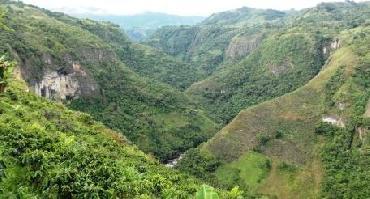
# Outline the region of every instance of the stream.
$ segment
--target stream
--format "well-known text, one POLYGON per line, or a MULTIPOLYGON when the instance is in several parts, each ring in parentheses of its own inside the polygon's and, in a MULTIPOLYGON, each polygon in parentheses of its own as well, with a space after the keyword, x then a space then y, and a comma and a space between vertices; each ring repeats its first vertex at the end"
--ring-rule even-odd
POLYGON ((184 154, 181 154, 180 156, 174 159, 168 161, 167 164, 164 165, 167 167, 172 168, 176 166, 178 162, 178 161, 182 159, 184 154))

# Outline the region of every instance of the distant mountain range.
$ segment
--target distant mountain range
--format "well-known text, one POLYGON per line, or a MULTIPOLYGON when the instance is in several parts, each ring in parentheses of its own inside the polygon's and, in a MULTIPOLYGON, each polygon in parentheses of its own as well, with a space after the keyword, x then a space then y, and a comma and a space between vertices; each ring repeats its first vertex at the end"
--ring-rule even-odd
POLYGON ((100 21, 109 21, 116 24, 120 25, 124 29, 125 29, 130 38, 136 41, 140 41, 146 38, 157 29, 164 26, 171 25, 194 25, 202 21, 207 17, 197 16, 180 16, 167 14, 163 13, 148 12, 144 13, 130 16, 104 15, 94 15, 86 14, 79 17, 84 17, 89 18, 100 21))

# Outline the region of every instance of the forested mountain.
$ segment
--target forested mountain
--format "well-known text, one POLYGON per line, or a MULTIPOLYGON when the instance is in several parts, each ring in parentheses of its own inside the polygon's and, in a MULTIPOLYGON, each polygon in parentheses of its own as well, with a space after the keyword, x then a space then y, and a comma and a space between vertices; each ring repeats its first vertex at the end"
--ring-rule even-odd
POLYGON ((73 18, 60 13, 54 13, 24 4, 10 1, 2 1, 1 10, 4 17, 4 24, 8 27, 0 32, 1 43, 1 51, 6 52, 18 61, 22 75, 33 91, 47 98, 66 101, 71 108, 89 113, 96 119, 116 130, 120 131, 143 150, 152 153, 163 161, 171 158, 183 151, 205 141, 215 133, 216 125, 209 119, 197 107, 187 96, 175 88, 184 89, 192 83, 195 76, 187 76, 192 70, 190 65, 181 62, 151 48, 131 43, 121 31, 119 27, 111 24, 73 18))
POLYGON ((366 23, 369 7, 367 3, 359 4, 348 3, 328 4, 324 3, 314 8, 300 11, 283 13, 278 11, 245 8, 213 15, 197 26, 164 28, 157 31, 149 44, 198 67, 199 72, 207 75, 204 79, 193 84, 187 91, 190 95, 204 105, 211 116, 218 121, 225 123, 229 122, 239 111, 248 106, 255 105, 266 100, 271 99, 292 91, 303 85, 318 73, 331 51, 337 48, 336 34, 341 30, 355 27, 360 24, 366 23))
MULTIPOLYGON (((315 8, 304 10, 291 21, 288 27, 266 38, 257 49, 238 64, 227 66, 216 72, 206 80, 192 86, 191 91, 204 85, 209 89, 210 81, 221 82, 230 89, 238 89, 242 85, 235 95, 224 102, 232 102, 234 96, 240 96, 239 101, 261 97, 269 90, 276 92, 283 86, 298 82, 308 81, 298 75, 304 74, 300 67, 305 66, 305 61, 312 62, 306 65, 307 69, 318 71, 322 68, 319 74, 303 86, 290 93, 245 109, 209 141, 197 149, 190 150, 180 162, 179 168, 221 187, 229 187, 236 184, 251 192, 263 193, 272 197, 285 198, 365 198, 369 197, 369 136, 368 109, 370 81, 369 71, 370 67, 369 52, 369 27, 368 18, 370 13, 369 4, 336 3, 334 4, 321 4, 315 8), (259 80, 251 79, 259 76, 253 75, 253 67, 272 74, 277 68, 273 67, 268 70, 260 63, 274 66, 274 60, 283 63, 288 60, 303 61, 295 64, 276 65, 289 70, 297 70, 296 74, 282 73, 278 81, 288 81, 279 85, 273 83, 259 84, 258 81, 266 82, 269 78, 265 76, 259 80), (314 38, 325 37, 318 40, 322 44, 310 47, 307 37, 312 34, 314 38), (264 90, 254 96, 245 86, 255 86, 250 91, 259 92, 255 85, 261 85, 264 90), (318 64, 312 64, 318 54, 326 61, 322 67, 318 64), (234 82, 246 73, 248 78, 234 82), (306 46, 313 49, 312 58, 310 51, 305 51, 306 46), (277 42, 269 46, 264 42, 277 42), (254 57, 261 49, 263 53, 254 57), (302 58, 297 55, 303 51, 302 58), (285 37, 290 39, 280 40, 285 37), (289 56, 295 56, 292 60, 289 56)), ((225 95, 215 96, 222 99, 229 94, 225 88, 225 95)), ((206 98, 214 97, 203 91, 206 98)), ((266 97, 272 97, 271 93, 266 97)))
POLYGON ((295 11, 284 11, 244 8, 214 14, 195 25, 161 27, 144 43, 133 43, 118 25, 86 19, 80 19, 14 1, 0 0, 0 56, 0 79, 0 198, 197 198, 223 198, 227 199, 256 198, 370 198, 370 178, 370 2, 323 3, 311 8, 295 11), (166 168, 162 164, 168 162, 175 168, 166 168))
POLYGON ((180 59, 197 66, 202 73, 206 76, 213 72, 225 61, 229 58, 239 58, 246 55, 255 48, 263 36, 263 30, 272 28, 273 25, 282 23, 287 14, 283 12, 272 10, 264 10, 248 8, 242 8, 234 11, 219 13, 214 14, 198 25, 192 26, 167 26, 159 29, 150 37, 146 43, 180 59), (242 47, 245 43, 246 47, 242 47), (239 52, 239 55, 234 54, 239 52))

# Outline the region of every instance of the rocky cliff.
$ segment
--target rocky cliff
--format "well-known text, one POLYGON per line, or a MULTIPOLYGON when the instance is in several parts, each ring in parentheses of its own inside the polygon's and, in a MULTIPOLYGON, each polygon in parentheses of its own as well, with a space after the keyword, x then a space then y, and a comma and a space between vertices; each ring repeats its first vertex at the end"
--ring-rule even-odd
POLYGON ((254 34, 256 35, 246 36, 237 36, 232 39, 227 49, 226 50, 226 57, 232 59, 238 59, 242 58, 246 56, 258 47, 261 42, 263 35, 261 34, 254 34))

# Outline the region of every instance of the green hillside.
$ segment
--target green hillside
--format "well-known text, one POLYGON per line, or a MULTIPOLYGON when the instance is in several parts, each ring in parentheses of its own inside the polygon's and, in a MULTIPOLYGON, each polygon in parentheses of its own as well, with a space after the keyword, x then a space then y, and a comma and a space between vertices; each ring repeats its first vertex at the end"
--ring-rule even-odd
POLYGON ((190 70, 188 66, 148 47, 130 43, 118 27, 111 24, 101 23, 73 18, 60 13, 54 13, 31 6, 16 2, 2 1, 1 10, 4 17, 4 23, 8 28, 0 31, 0 39, 2 43, 0 50, 7 53, 16 59, 20 65, 22 76, 34 91, 40 95, 57 100, 63 100, 72 108, 90 113, 96 119, 102 122, 111 128, 121 132, 146 152, 150 152, 162 160, 170 159, 189 148, 194 147, 205 141, 215 133, 216 126, 189 98, 173 87, 181 89, 192 82, 191 77, 187 76, 190 70), (179 71, 177 67, 185 69, 179 71))
POLYGON ((207 179, 215 184, 226 187, 237 184, 253 192, 262 193, 280 198, 365 198, 370 195, 367 190, 370 185, 368 180, 369 170, 367 120, 363 115, 369 98, 369 49, 365 45, 368 41, 367 33, 370 29, 366 27, 361 27, 341 33, 340 39, 343 46, 330 57, 320 73, 307 84, 293 92, 278 98, 260 104, 241 111, 235 119, 201 147, 180 161, 179 168, 183 170, 196 175, 199 170, 208 172, 207 179), (189 165, 194 163, 199 165, 189 170, 189 165), (211 168, 207 162, 217 166, 211 168), (199 164, 202 160, 208 161, 204 164, 199 164))
MULTIPOLYGON (((202 185, 200 181, 171 169, 166 168, 153 158, 140 151, 124 137, 118 133, 107 128, 100 123, 93 120, 90 115, 80 112, 71 111, 61 104, 54 103, 36 96, 28 91, 27 85, 23 81, 4 79, 8 82, 5 92, 0 91, 0 198, 192 198, 203 192, 202 185)), ((211 188, 209 192, 224 198, 242 197, 242 193, 236 189, 230 192, 211 188)), ((10 69, 8 64, 1 57, 0 64, 0 71, 4 73, 5 65, 10 69)), ((12 77, 7 71, 7 77, 12 77)), ((2 81, 4 76, 0 75, 2 81)))

